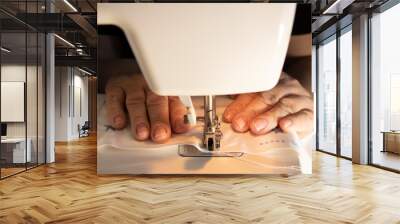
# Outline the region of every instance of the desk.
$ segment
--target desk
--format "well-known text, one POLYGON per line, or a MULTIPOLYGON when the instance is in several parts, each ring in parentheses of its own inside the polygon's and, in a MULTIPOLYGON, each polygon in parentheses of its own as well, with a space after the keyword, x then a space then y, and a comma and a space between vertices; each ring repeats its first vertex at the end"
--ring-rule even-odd
POLYGON ((390 152, 400 154, 400 131, 385 131, 381 132, 383 135, 383 148, 382 152, 390 152))
POLYGON ((30 138, 24 139, 26 138, 4 138, 6 139, 1 139, 1 159, 6 161, 5 162, 6 164, 10 163, 17 164, 22 163, 31 162, 31 148, 32 142, 30 138), (25 152, 25 148, 26 142, 28 143, 25 152))

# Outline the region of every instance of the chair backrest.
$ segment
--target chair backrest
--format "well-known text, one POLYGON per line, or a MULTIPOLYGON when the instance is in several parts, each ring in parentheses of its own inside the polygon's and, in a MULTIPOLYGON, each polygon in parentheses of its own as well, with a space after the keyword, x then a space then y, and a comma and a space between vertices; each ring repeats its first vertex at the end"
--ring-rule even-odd
POLYGON ((90 122, 89 121, 85 121, 84 126, 83 124, 82 129, 89 129, 90 127, 90 122))

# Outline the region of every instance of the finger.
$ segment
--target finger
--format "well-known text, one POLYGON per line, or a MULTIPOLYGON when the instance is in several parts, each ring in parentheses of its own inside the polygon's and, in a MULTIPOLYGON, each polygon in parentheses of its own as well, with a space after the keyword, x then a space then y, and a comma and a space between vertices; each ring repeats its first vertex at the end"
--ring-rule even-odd
POLYGON ((124 109, 125 108, 124 103, 125 99, 125 95, 123 90, 121 87, 110 84, 106 88, 105 93, 106 91, 106 107, 107 119, 113 128, 117 129, 121 129, 125 127, 126 123, 126 117, 124 109))
POLYGON ((147 99, 146 101, 148 113, 151 125, 151 137, 153 141, 157 143, 161 143, 166 141, 170 138, 171 134, 171 129, 169 119, 169 112, 168 97, 156 95, 155 93, 148 89, 146 89, 147 95, 147 99))
POLYGON ((233 130, 237 131, 238 132, 246 132, 249 128, 250 122, 253 118, 269 109, 272 106, 266 103, 261 95, 257 94, 251 101, 247 106, 234 116, 231 123, 232 125, 233 130))
POLYGON ((304 96, 288 96, 283 98, 275 105, 269 110, 253 119, 250 123, 250 128, 253 133, 258 135, 265 134, 269 132, 278 126, 278 121, 282 118, 290 114, 293 114, 305 109, 313 111, 313 102, 312 98, 304 96))
POLYGON ((308 134, 312 132, 314 128, 314 115, 312 110, 305 109, 296 113, 286 116, 279 120, 279 127, 285 132, 296 132, 300 135, 302 136, 308 134))
POLYGON ((247 94, 242 94, 236 97, 236 98, 232 103, 227 106, 223 114, 223 120, 226 122, 230 123, 235 115, 245 108, 257 94, 258 93, 251 93, 247 94))
POLYGON ((179 99, 179 98, 175 96, 176 97, 168 97, 169 105, 169 111, 170 121, 172 128, 172 130, 176 133, 184 133, 188 131, 190 129, 190 125, 184 122, 184 117, 187 112, 187 109, 179 99))
POLYGON ((277 103, 280 99, 284 97, 289 95, 293 95, 308 96, 309 94, 301 85, 298 81, 292 78, 288 75, 286 73, 282 73, 278 84, 272 89, 268 91, 256 95, 249 104, 244 108, 246 109, 241 108, 240 112, 236 113, 231 121, 232 123, 232 127, 235 131, 242 132, 246 132, 249 128, 251 120, 257 115, 267 110, 277 103))
POLYGON ((282 98, 289 95, 310 96, 310 93, 303 87, 302 86, 298 80, 292 78, 285 73, 282 73, 281 78, 276 86, 270 90, 261 93, 262 96, 265 101, 266 104, 273 105, 277 103, 282 98))
POLYGON ((145 103, 145 94, 144 89, 140 87, 132 88, 127 91, 126 102, 126 106, 129 114, 132 134, 138 140, 144 140, 149 139, 150 131, 145 103))

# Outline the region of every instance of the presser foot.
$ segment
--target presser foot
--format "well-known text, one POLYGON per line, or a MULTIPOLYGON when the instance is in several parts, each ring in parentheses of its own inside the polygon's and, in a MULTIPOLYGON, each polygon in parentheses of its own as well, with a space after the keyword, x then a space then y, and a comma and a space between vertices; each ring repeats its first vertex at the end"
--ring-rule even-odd
POLYGON ((178 154, 183 157, 240 157, 245 153, 241 152, 234 152, 216 151, 209 151, 205 149, 200 148, 199 146, 193 145, 179 145, 178 148, 178 154))

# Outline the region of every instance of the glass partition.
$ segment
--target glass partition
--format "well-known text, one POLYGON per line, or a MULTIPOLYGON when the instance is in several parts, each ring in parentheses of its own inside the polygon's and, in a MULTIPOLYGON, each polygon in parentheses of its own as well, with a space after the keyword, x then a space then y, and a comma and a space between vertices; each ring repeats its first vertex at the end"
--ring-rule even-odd
POLYGON ((372 145, 370 159, 372 164, 400 171, 400 102, 399 98, 400 94, 400 64, 398 59, 398 55, 400 51, 400 29, 398 29, 398 23, 400 20, 400 3, 381 13, 373 15, 371 19, 371 56, 372 60, 371 83, 371 97, 370 101, 371 107, 370 116, 371 124, 370 129, 372 145))
POLYGON ((340 97, 340 155, 349 158, 353 157, 352 156, 352 37, 351 26, 348 26, 342 33, 340 37, 340 97))
MULTIPOLYGON (((0 102, 1 133, 0 156, 0 179, 29 169, 45 162, 45 60, 46 56, 45 49, 45 35, 39 31, 8 14, 0 12, 0 45, 1 49, 0 66, 1 95, 0 102)), ((17 3, 15 2, 0 2, 0 6, 9 6, 18 5, 17 12, 21 13, 25 12, 36 13, 43 11, 39 4, 43 5, 44 1, 18 1, 17 3)))
POLYGON ((2 177, 6 177, 25 170, 27 162, 31 162, 31 152, 30 143, 27 143, 26 138, 26 95, 27 57, 27 40, 26 31, 20 32, 3 32, 1 35, 2 54, 1 59, 1 108, 0 106, 1 114, 2 134, 1 145, 2 177))
POLYGON ((336 38, 334 35, 324 43, 320 44, 318 48, 318 62, 317 93, 317 100, 318 122, 317 126, 318 130, 317 148, 322 151, 336 154, 336 135, 337 131, 336 118, 336 76, 337 78, 336 69, 336 38))

